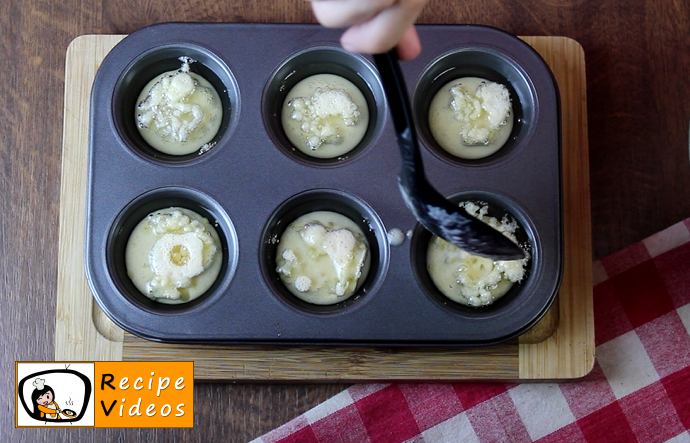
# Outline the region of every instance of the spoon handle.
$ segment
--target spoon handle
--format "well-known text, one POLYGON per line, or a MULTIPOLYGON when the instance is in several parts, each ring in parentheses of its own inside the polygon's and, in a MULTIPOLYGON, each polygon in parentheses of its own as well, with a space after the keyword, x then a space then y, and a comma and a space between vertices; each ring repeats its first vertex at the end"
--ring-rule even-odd
POLYGON ((418 172, 422 169, 422 160, 418 145, 416 132, 412 116, 410 103, 404 78, 394 49, 385 53, 372 55, 380 75, 391 113, 403 163, 403 167, 411 171, 418 172))

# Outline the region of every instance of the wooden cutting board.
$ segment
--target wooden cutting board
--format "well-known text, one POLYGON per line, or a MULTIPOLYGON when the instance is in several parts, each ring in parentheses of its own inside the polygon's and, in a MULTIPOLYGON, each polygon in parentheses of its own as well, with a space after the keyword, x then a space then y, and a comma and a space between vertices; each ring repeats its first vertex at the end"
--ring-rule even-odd
POLYGON ((313 382, 406 380, 410 381, 499 380, 558 380, 576 378, 586 375, 594 365, 594 328, 592 298, 591 231, 584 52, 576 41, 563 37, 521 37, 542 55, 553 71, 560 90, 562 113, 562 150, 565 260, 562 284, 555 302, 542 320, 529 331, 514 341, 490 347, 463 349, 398 349, 384 348, 219 346, 163 344, 144 340, 124 332, 105 316, 93 299, 84 272, 84 235, 85 231, 90 88, 100 62, 125 35, 84 35, 75 39, 68 48, 66 60, 64 118, 56 320, 55 361, 194 360, 196 380, 247 381, 308 381, 313 382))

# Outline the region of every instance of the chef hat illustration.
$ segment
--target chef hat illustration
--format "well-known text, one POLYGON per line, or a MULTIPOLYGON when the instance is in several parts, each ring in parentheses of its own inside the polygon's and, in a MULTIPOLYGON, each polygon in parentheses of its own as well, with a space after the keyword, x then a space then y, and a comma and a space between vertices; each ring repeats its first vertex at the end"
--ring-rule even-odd
POLYGON ((40 391, 44 389, 45 380, 40 378, 36 378, 32 383, 35 388, 40 391))

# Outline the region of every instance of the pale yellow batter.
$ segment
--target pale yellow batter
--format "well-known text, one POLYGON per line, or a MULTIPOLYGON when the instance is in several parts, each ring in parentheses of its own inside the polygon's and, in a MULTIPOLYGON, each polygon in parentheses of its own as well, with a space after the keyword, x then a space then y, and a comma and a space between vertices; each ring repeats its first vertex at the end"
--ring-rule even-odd
POLYGON ((370 265, 367 240, 359 226, 347 217, 337 213, 326 211, 317 211, 300 217, 290 224, 281 237, 277 249, 276 256, 277 272, 289 291, 299 298, 307 302, 320 305, 330 305, 346 300, 355 293, 367 276, 370 265))
POLYGON ((334 158, 344 155, 356 147, 361 141, 366 133, 369 122, 369 114, 366 99, 360 90, 349 80, 332 74, 319 74, 307 78, 296 84, 287 95, 282 110, 282 123, 286 136, 295 147, 306 155, 318 158, 334 158))
MULTIPOLYGON (((427 269, 434 284, 445 296, 458 303, 474 307, 489 305, 507 293, 513 285, 523 279, 529 256, 523 260, 501 261, 494 261, 490 259, 470 254, 438 237, 434 236, 429 244, 427 252, 427 269)), ((462 204, 470 214, 489 224, 517 243, 514 233, 517 228, 517 223, 507 217, 500 221, 495 218, 486 216, 487 206, 480 206, 468 202, 462 204)))
POLYGON ((513 126, 513 114, 508 91, 505 86, 476 77, 466 77, 451 81, 442 87, 431 101, 429 112, 429 128, 434 138, 443 149, 457 157, 467 159, 479 159, 492 155, 504 145, 510 136, 513 126))
POLYGON ((156 301, 169 304, 176 304, 188 302, 202 295, 212 286, 219 274, 222 263, 222 254, 220 238, 207 219, 192 211, 184 208, 173 207, 151 213, 137 225, 130 236, 126 247, 125 260, 128 275, 134 284, 143 294, 156 301))
POLYGON ((220 97, 214 87, 204 78, 190 71, 190 63, 195 61, 181 56, 182 66, 179 70, 163 73, 149 82, 139 95, 135 112, 137 127, 141 135, 148 144, 159 151, 173 155, 185 155, 198 151, 202 153, 209 150, 222 122, 223 111, 220 97))

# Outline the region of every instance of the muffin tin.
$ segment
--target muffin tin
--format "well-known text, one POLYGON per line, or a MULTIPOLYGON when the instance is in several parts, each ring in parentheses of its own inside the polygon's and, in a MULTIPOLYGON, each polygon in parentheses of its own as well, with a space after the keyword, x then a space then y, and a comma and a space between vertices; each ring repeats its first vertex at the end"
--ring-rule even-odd
POLYGON ((507 210, 521 226, 518 236, 532 245, 527 277, 500 300, 484 308, 471 308, 449 301, 432 285, 424 264, 429 236, 405 206, 396 183, 401 159, 379 77, 370 57, 347 53, 339 47, 340 32, 315 25, 221 24, 170 23, 152 26, 129 35, 110 52, 99 68, 92 90, 90 133, 86 247, 86 275, 93 293, 102 310, 121 328, 146 339, 171 342, 292 345, 303 344, 413 346, 428 345, 477 346, 504 342, 530 329, 550 307, 560 284, 563 262, 560 157, 560 115, 557 86, 547 65, 531 47, 512 35, 493 28, 467 25, 418 27, 424 50, 416 60, 401 64, 412 102, 427 174, 439 192, 456 201, 469 199, 487 202, 497 216, 507 210), (224 261, 219 278, 206 294, 185 305, 158 304, 139 293, 126 275, 124 251, 131 230, 148 212, 172 206, 186 207, 207 217, 216 227, 222 242, 224 261), (318 210, 330 210, 344 214, 361 225, 370 243, 371 269, 361 289, 354 297, 333 306, 304 304, 286 290, 275 271, 275 243, 286 226, 299 215, 318 210), (143 142, 134 124, 134 105, 139 92, 150 79, 163 72, 179 68, 180 55, 198 60, 191 67, 214 85, 223 99, 224 119, 211 151, 176 157, 160 153, 143 142), (355 83, 367 98, 371 117, 368 131, 358 148, 335 160, 307 157, 291 146, 280 126, 280 106, 292 85, 313 73, 336 73, 355 83), (504 83, 510 90, 516 121, 509 142, 493 156, 479 160, 462 160, 445 153, 431 137, 426 120, 429 100, 444 83, 465 76, 477 76, 504 83), (411 234, 401 246, 390 246, 387 233, 395 228, 411 234))

